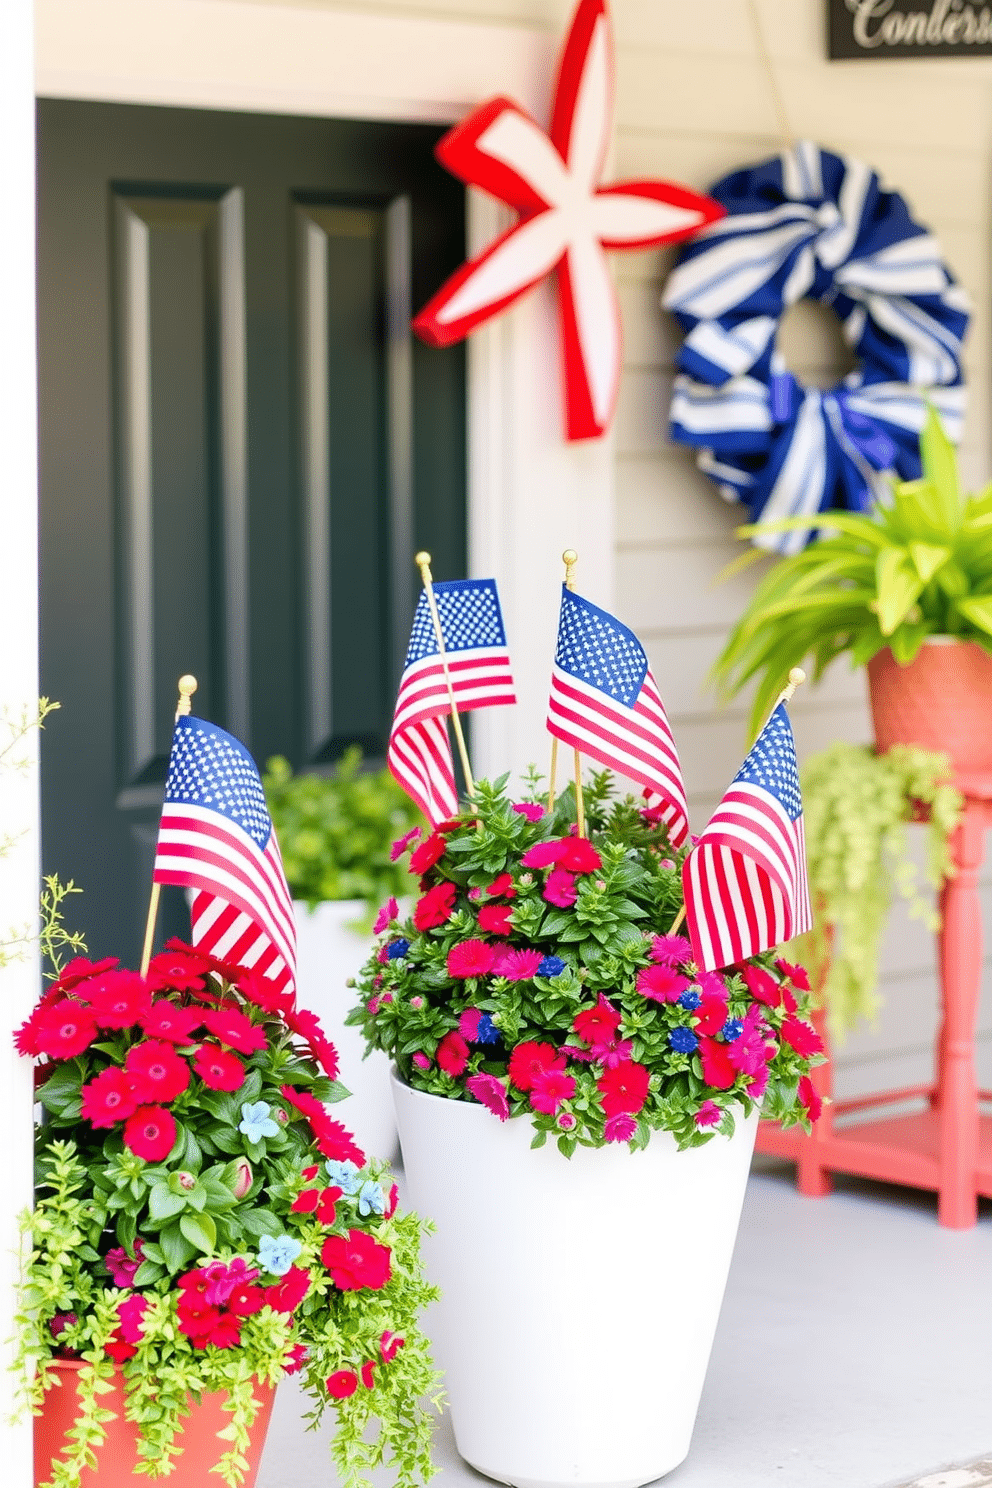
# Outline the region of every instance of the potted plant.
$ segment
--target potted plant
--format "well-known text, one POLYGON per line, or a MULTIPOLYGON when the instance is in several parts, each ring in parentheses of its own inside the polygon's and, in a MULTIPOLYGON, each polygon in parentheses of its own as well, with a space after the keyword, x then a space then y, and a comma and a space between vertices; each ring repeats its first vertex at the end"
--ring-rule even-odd
POLYGON ((318 1013, 340 1049, 348 1073, 347 1086, 353 1098, 347 1109, 349 1122, 365 1149, 388 1158, 395 1154, 396 1136, 387 1059, 374 1051, 369 1057, 360 1037, 343 1023, 351 998, 346 986, 377 908, 385 900, 407 896, 411 887, 406 868, 392 844, 423 819, 387 770, 363 771, 361 750, 349 748, 330 775, 294 774, 285 758, 270 758, 263 780, 271 817, 280 843, 286 875, 296 910, 298 993, 301 1003, 318 1013))
POLYGON ((961 816, 961 795, 949 781, 949 757, 900 744, 881 756, 866 747, 839 742, 807 760, 802 772, 806 850, 811 900, 815 907, 814 929, 789 950, 808 965, 825 1008, 831 1037, 839 1042, 860 1018, 872 1019, 878 1010, 877 986, 880 935, 895 893, 907 901, 910 917, 922 920, 933 932, 940 928, 932 894, 921 893, 917 868, 909 856, 906 825, 925 814, 927 823, 927 882, 936 891, 954 871, 948 841, 961 816))
POLYGON ((587 836, 577 836, 571 791, 549 813, 538 799, 511 802, 503 782, 477 784, 468 816, 442 823, 410 852, 421 893, 408 920, 391 919, 356 981, 361 1001, 350 1017, 395 1062, 394 1091, 409 1191, 438 1226, 430 1255, 442 1292, 435 1332, 459 1451, 469 1463, 501 1481, 520 1485, 647 1483, 673 1468, 686 1454, 731 1256, 760 1106, 768 1115, 807 1125, 818 1109, 808 1072, 820 1043, 807 1021, 806 973, 768 955, 721 973, 698 974, 689 942, 670 931, 682 905, 680 853, 671 850, 658 809, 614 798, 611 778, 603 772, 585 789, 587 836))
POLYGON ((955 451, 930 409, 920 439, 923 473, 921 480, 894 484, 891 499, 869 514, 832 512, 778 520, 740 529, 742 537, 791 530, 824 529, 824 536, 800 553, 781 560, 763 578, 716 664, 713 673, 727 695, 733 695, 754 677, 759 678, 750 718, 753 731, 767 712, 785 671, 812 656, 817 678, 840 653, 849 653, 854 666, 867 665, 877 747, 881 752, 900 742, 949 754, 957 772, 985 772, 992 766, 992 486, 975 497, 962 496, 955 451))
POLYGON ((151 961, 147 978, 119 968, 115 960, 69 962, 15 1037, 20 1052, 39 1061, 36 1077, 44 1118, 35 1135, 40 1198, 26 1221, 19 1312, 19 1355, 25 1395, 36 1412, 36 1482, 58 1488, 117 1488, 142 1473, 199 1488, 215 1473, 230 1487, 253 1484, 274 1386, 287 1374, 300 1373, 318 1418, 329 1405, 337 1412, 334 1460, 345 1483, 360 1484, 368 1467, 390 1460, 401 1484, 427 1480, 430 1419, 419 1404, 436 1380, 417 1314, 433 1295, 420 1270, 420 1221, 399 1210, 387 1165, 367 1157, 324 1104, 341 1097, 336 1054, 316 1019, 257 973, 225 964, 176 942, 151 961))

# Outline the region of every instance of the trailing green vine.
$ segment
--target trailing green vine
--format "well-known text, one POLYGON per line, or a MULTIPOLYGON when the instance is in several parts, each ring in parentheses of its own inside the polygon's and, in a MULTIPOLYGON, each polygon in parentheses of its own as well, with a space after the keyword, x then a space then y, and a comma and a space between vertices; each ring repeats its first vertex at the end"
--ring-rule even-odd
POLYGON ((808 760, 802 772, 807 858, 815 921, 813 932, 792 944, 795 955, 811 968, 825 1004, 831 1036, 839 1042, 860 1019, 873 1019, 878 1012, 878 963, 881 934, 895 894, 906 901, 910 918, 920 920, 932 931, 940 927, 933 894, 954 871, 948 841, 961 816, 962 796, 949 781, 951 772, 948 757, 912 746, 897 746, 882 756, 865 747, 838 743, 808 760), (923 806, 928 820, 926 890, 908 853, 907 827, 923 806))

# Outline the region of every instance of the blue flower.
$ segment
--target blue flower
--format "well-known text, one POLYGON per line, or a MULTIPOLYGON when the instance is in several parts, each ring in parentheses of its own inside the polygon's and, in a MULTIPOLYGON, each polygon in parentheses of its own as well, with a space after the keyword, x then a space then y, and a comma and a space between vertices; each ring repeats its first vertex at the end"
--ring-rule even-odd
POLYGON ((360 1171, 354 1163, 349 1160, 341 1161, 328 1160, 325 1164, 325 1169, 329 1177, 330 1184, 340 1189, 344 1195, 355 1195, 361 1186, 360 1171))
POLYGON ((547 955, 542 960, 537 969, 537 975, 547 978, 555 977, 561 974, 566 968, 567 963, 562 958, 552 955, 547 955))
POLYGON ((676 1052, 683 1054, 691 1054, 698 1048, 698 1040, 696 1034, 689 1028, 685 1026, 678 1026, 669 1033, 669 1043, 676 1052))
POLYGON ((271 1117, 271 1107, 264 1101, 242 1104, 242 1120, 237 1129, 247 1136, 249 1142, 256 1143, 263 1138, 277 1136, 280 1129, 277 1123, 271 1117))
POLYGON ((702 999, 700 993, 693 988, 691 988, 682 993, 678 1000, 679 1005, 686 1011, 695 1011, 701 1004, 702 999))
POLYGON ((294 1238, 286 1235, 275 1237, 264 1233, 259 1240, 258 1264, 261 1269, 277 1276, 284 1276, 302 1252, 302 1244, 294 1238))
POLYGON ((743 1032, 743 1024, 740 1020, 731 1018, 726 1021, 721 1031, 724 1038, 727 1042, 732 1042, 740 1038, 743 1032))
POLYGON ((358 1193, 358 1208, 361 1215, 365 1216, 371 1213, 382 1215, 385 1209, 385 1199, 381 1186, 369 1178, 361 1187, 358 1193))
POLYGON ((491 1044, 499 1042, 501 1036, 499 1031, 488 1013, 482 1013, 479 1019, 475 1042, 482 1044, 491 1044))
POLYGON ((387 948, 387 956, 389 960, 401 959, 405 957, 409 949, 410 943, 408 939, 401 938, 391 942, 387 948))

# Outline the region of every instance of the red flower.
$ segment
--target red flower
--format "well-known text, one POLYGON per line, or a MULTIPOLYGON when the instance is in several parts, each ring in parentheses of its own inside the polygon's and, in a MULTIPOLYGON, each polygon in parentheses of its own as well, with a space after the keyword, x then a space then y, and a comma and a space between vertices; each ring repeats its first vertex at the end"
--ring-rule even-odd
POLYGON ((394 1332, 387 1330, 381 1335, 380 1344, 380 1350, 383 1362, 388 1363, 392 1361, 399 1349, 405 1345, 405 1339, 394 1332))
POLYGON ((390 1248, 380 1244, 362 1231, 351 1229, 346 1237, 329 1236, 322 1247, 321 1258, 335 1285, 342 1291, 363 1289, 378 1290, 387 1283, 391 1276, 390 1248))
POLYGON ((204 976, 209 966, 178 952, 165 951, 152 958, 149 964, 147 980, 152 992, 166 989, 178 991, 189 990, 203 990, 204 976))
POLYGON ((151 993, 145 980, 136 973, 124 970, 106 972, 93 981, 89 989, 89 1005, 96 1022, 103 1028, 125 1028, 135 1025, 151 1008, 151 993))
POLYGON ((510 934, 512 929, 511 917, 512 913, 512 906, 486 905, 479 910, 478 921, 480 929, 488 933, 498 936, 505 936, 510 934))
POLYGON ((742 977, 751 995, 760 1002, 771 1007, 779 1007, 782 1002, 782 987, 771 975, 768 971, 756 966, 743 966, 741 973, 742 977))
POLYGON ((314 1137, 315 1144, 325 1157, 333 1161, 353 1160, 359 1168, 365 1165, 365 1155, 355 1142, 351 1133, 340 1123, 328 1117, 323 1104, 308 1092, 296 1090, 290 1085, 280 1087, 282 1096, 306 1117, 314 1137))
POLYGON ((398 1202, 399 1196, 398 1186, 393 1182, 388 1195, 383 1217, 388 1220, 392 1217, 396 1210, 398 1202))
POLYGON ((302 1170, 302 1176, 305 1181, 310 1182, 315 1179, 319 1171, 319 1165, 310 1165, 302 1170))
POLYGON ((316 1210, 320 1196, 320 1190, 313 1188, 308 1188, 301 1191, 291 1203, 291 1212, 309 1214, 316 1210))
POLYGON ((530 1103, 533 1110, 546 1114, 555 1114, 562 1102, 569 1099, 575 1094, 576 1082, 574 1078, 558 1068, 551 1067, 540 1071, 534 1076, 530 1097, 530 1103))
POLYGON ((119 958, 109 957, 93 962, 84 957, 76 957, 71 960, 61 972, 53 986, 63 992, 67 992, 119 965, 119 958))
POLYGON ((172 1044, 163 1040, 145 1040, 129 1049, 125 1061, 125 1069, 132 1078, 137 1099, 140 1104, 168 1103, 189 1087, 189 1065, 176 1054, 172 1044))
POLYGON ((674 970, 670 965, 654 964, 638 971, 635 988, 646 998, 661 1003, 675 1003, 681 995, 691 984, 688 978, 674 970))
POLYGON ((417 903, 413 912, 413 921, 416 928, 422 931, 445 924, 450 919, 457 894, 457 886, 453 883, 445 881, 428 890, 417 903))
POLYGON ((339 1370, 330 1376, 326 1382, 327 1391, 333 1398, 342 1399, 347 1398, 354 1394, 358 1387, 358 1376, 352 1370, 339 1370))
POLYGON ((574 873, 588 873, 598 870, 602 865, 602 857, 587 838, 575 836, 564 838, 557 860, 558 866, 574 873))
POLYGON ((542 895, 546 902, 560 908, 569 907, 575 903, 577 898, 577 891, 574 875, 563 869, 555 867, 549 874, 545 883, 542 895))
POLYGON ((120 1321, 119 1332, 128 1343, 137 1344, 143 1339, 143 1321, 151 1300, 140 1293, 133 1293, 117 1303, 117 1311, 120 1321))
POLYGON ((431 835, 418 845, 411 855, 409 865, 410 871, 415 875, 420 875, 426 872, 437 863, 447 850, 444 836, 435 831, 431 835))
POLYGON ((119 1327, 104 1346, 104 1351, 119 1365, 136 1355, 137 1348, 123 1339, 123 1335, 119 1327))
POLYGON ((799 1080, 797 1092, 800 1103, 804 1106, 811 1121, 819 1120, 822 1110, 822 1099, 809 1076, 804 1076, 799 1080))
POLYGON ((336 1080, 339 1070, 339 1061, 336 1048, 327 1037, 317 1015, 309 1009, 299 1009, 286 1013, 286 1022, 291 1031, 305 1040, 313 1058, 321 1067, 329 1079, 336 1080))
POLYGON ((241 1319, 231 1311, 225 1311, 220 1313, 210 1328, 203 1336, 203 1343, 221 1349, 240 1347, 241 1341, 241 1319))
POLYGON ((728 1018, 728 999, 726 991, 721 982, 718 989, 708 986, 703 986, 701 978, 699 984, 702 988, 702 1001, 699 1008, 695 1011, 695 1032, 699 1035, 713 1036, 721 1031, 728 1018))
POLYGON ((136 1111, 138 1104, 129 1076, 121 1068, 111 1066, 105 1069, 81 1089, 82 1103, 81 1115, 95 1128, 108 1128, 129 1117, 136 1111))
POLYGON ((331 1227, 336 1222, 336 1201, 342 1196, 343 1190, 335 1186, 329 1186, 321 1191, 316 1214, 317 1222, 326 1227, 331 1227))
POLYGON ((66 999, 48 1006, 37 1020, 34 1032, 34 1041, 38 1052, 59 1060, 69 1059, 83 1052, 98 1036, 97 1026, 91 1011, 79 1003, 66 999))
POLYGON ((228 1310, 239 1318, 250 1316, 260 1311, 267 1301, 266 1289, 261 1288, 251 1282, 241 1282, 232 1289, 226 1303, 228 1310))
POLYGON ((812 1026, 803 1020, 791 1015, 784 1020, 781 1029, 781 1036, 804 1059, 823 1051, 823 1043, 819 1035, 812 1026))
POLYGON ((588 1044, 593 1045, 611 1042, 621 1021, 621 1015, 606 998, 600 993, 597 1004, 594 1008, 582 1010, 574 1017, 572 1027, 576 1034, 588 1044))
POLYGON ((361 1372, 361 1376, 362 1382, 366 1389, 372 1389, 374 1385, 374 1372, 376 1365, 376 1361, 367 1361, 362 1365, 361 1372))
POLYGON ((725 1090, 733 1086, 737 1078, 737 1072, 730 1060, 730 1050, 733 1046, 704 1035, 699 1038, 699 1054, 705 1083, 716 1089, 725 1090))
POLYGON ((453 1077, 461 1075, 468 1063, 469 1047, 465 1039, 456 1030, 446 1034, 439 1044, 436 1053, 436 1057, 439 1068, 453 1077))
POLYGON ((506 1089, 502 1082, 488 1073, 481 1072, 466 1080, 466 1089, 483 1105, 502 1122, 508 1119, 509 1109, 506 1089))
POLYGON ((522 856, 521 861, 522 866, 530 868, 545 868, 557 863, 562 843, 557 838, 536 844, 522 856))
POLYGON ((180 1007, 165 999, 160 999, 153 1002, 149 1011, 139 1020, 145 1032, 153 1038, 164 1039, 177 1044, 188 1044, 194 1041, 192 1034, 202 1021, 202 1015, 197 1008, 180 1007))
POLYGON ((649 1086, 649 1072, 646 1067, 632 1061, 623 1061, 611 1069, 606 1069, 597 1081, 597 1087, 601 1095, 604 1112, 608 1117, 623 1113, 636 1115, 643 1107, 647 1098, 649 1086))
POLYGON ((170 1112, 164 1108, 150 1105, 141 1107, 126 1120, 123 1136, 124 1145, 133 1153, 147 1161, 156 1162, 164 1160, 170 1153, 176 1138, 176 1123, 170 1112))
MULTIPOLYGON (((29 1058, 35 1058, 41 1053, 37 1041, 40 1024, 47 1009, 51 1004, 39 1003, 32 1011, 28 1018, 24 1021, 14 1033, 13 1042, 18 1053, 29 1058)), ((56 991, 56 998, 60 995, 56 991)))
POLYGON ((485 888, 485 892, 492 897, 502 897, 510 899, 516 897, 518 891, 514 884, 514 880, 509 872, 504 872, 485 888))
POLYGON ((264 1027, 253 1024, 245 1014, 230 1006, 209 1010, 203 1014, 203 1024, 220 1042, 247 1054, 265 1049, 267 1043, 264 1027))
POLYGON ((290 1376, 299 1373, 308 1355, 308 1350, 305 1344, 295 1344, 288 1352, 283 1363, 284 1374, 290 1376))
POLYGON ((482 977, 491 969, 494 958, 493 948, 484 941, 477 939, 469 939, 453 946, 448 954, 447 965, 450 975, 457 978, 482 977))
POLYGON ((190 1338, 196 1346, 205 1347, 207 1338, 219 1322, 221 1315, 220 1309, 209 1305, 194 1293, 187 1297, 181 1298, 177 1306, 177 1318, 180 1331, 190 1338))
POLYGON ((293 1265, 279 1281, 265 1289, 265 1302, 276 1311, 285 1314, 291 1314, 307 1294, 310 1286, 310 1277, 307 1269, 293 1265))
POLYGON ((205 1041, 197 1050, 193 1063, 193 1070, 210 1089, 232 1091, 240 1089, 246 1078, 245 1068, 236 1055, 217 1044, 205 1041))
POLYGON ((237 977, 236 986, 245 999, 266 1012, 285 1016, 293 1009, 295 1002, 295 993, 284 988, 280 989, 272 979, 253 967, 240 970, 237 977))
POLYGON ((547 1042, 526 1041, 516 1045, 511 1052, 508 1065, 510 1083, 517 1089, 525 1093, 531 1090, 537 1077, 551 1070, 564 1071, 566 1067, 565 1057, 560 1055, 552 1044, 547 1042))
POLYGON ((811 990, 808 972, 802 965, 792 964, 780 958, 775 961, 776 970, 797 989, 807 992, 811 990))

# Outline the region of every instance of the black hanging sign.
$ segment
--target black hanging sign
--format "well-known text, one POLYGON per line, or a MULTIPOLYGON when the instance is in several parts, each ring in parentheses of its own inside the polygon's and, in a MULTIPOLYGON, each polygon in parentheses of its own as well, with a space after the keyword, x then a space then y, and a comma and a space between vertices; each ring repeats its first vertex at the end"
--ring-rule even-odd
POLYGON ((829 56, 831 60, 909 58, 992 55, 992 4, 971 3, 967 0, 827 0, 829 56))

